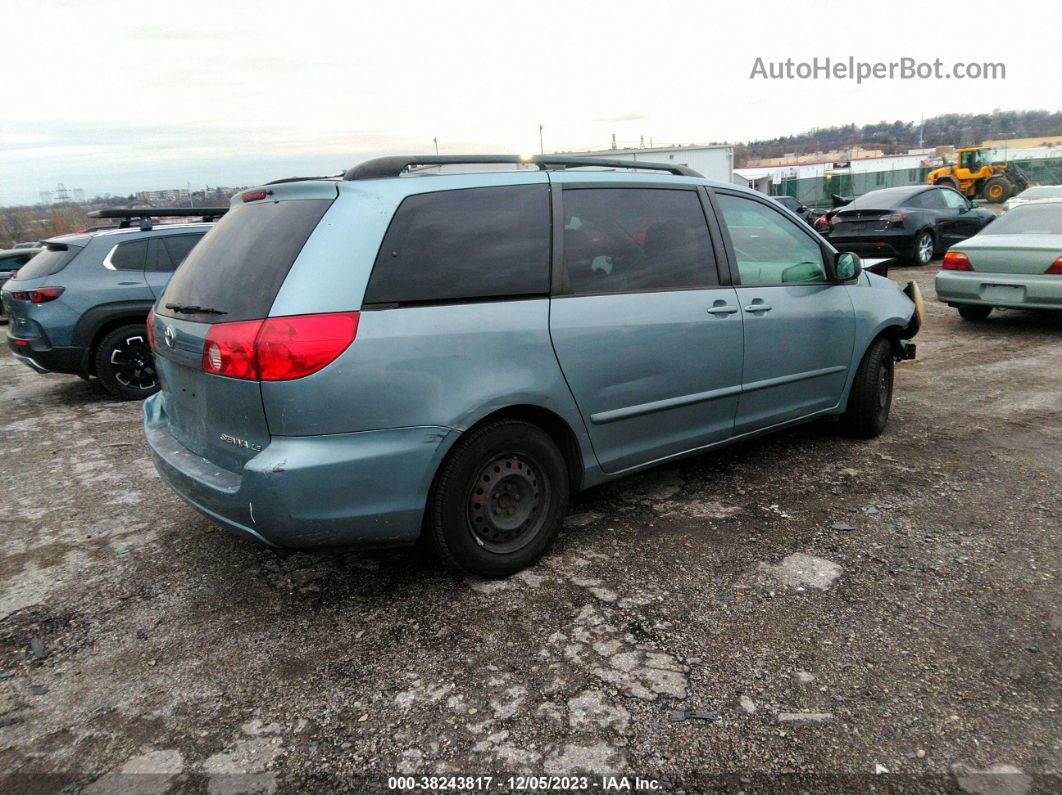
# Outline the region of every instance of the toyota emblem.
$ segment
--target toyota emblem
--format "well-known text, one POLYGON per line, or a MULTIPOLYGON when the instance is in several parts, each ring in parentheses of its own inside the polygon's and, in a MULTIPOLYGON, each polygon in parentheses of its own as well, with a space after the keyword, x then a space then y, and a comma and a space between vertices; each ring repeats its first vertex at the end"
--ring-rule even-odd
POLYGON ((164 332, 164 338, 166 343, 168 347, 172 349, 175 344, 175 333, 173 327, 167 326, 164 332))

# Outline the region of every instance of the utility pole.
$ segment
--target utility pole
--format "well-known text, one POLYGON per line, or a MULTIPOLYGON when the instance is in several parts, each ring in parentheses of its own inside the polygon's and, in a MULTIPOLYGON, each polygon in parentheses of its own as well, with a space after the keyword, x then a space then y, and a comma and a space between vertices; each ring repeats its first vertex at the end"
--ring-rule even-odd
POLYGON ((539 126, 540 148, 540 154, 544 154, 543 131, 543 126, 541 123, 539 126))
POLYGON ((437 157, 439 153, 438 142, 437 137, 433 138, 433 140, 435 149, 435 153, 437 157))

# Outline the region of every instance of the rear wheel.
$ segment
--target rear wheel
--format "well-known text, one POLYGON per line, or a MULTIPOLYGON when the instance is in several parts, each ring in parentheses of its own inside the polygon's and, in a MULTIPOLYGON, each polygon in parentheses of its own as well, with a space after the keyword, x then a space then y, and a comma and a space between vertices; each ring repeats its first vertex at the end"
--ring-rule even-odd
POLYGON ((851 435, 863 438, 872 438, 881 434, 886 426, 891 407, 894 369, 892 346, 886 338, 878 338, 865 353, 853 383, 846 410, 841 419, 843 427, 851 435))
POLYGON ((924 230, 917 235, 909 258, 912 265, 925 266, 932 260, 935 249, 935 240, 932 233, 928 230, 924 230))
POLYGON ((543 430, 523 421, 505 420, 484 426, 459 441, 443 465, 429 499, 429 511, 426 531, 432 548, 444 563, 466 573, 489 578, 507 577, 539 560, 558 530, 567 507, 569 492, 568 470, 559 448, 543 430))
POLYGON ((141 324, 130 324, 113 330, 104 336, 98 345, 94 354, 96 374, 102 386, 115 397, 127 400, 146 398, 159 390, 158 378, 153 357, 147 339, 146 327, 141 324))
POLYGON ((964 319, 970 321, 983 321, 987 319, 992 311, 993 307, 989 306, 966 304, 957 307, 960 316, 964 319))
POLYGON ((937 179, 934 183, 937 186, 948 187, 957 190, 959 189, 959 181, 953 177, 946 176, 937 179))

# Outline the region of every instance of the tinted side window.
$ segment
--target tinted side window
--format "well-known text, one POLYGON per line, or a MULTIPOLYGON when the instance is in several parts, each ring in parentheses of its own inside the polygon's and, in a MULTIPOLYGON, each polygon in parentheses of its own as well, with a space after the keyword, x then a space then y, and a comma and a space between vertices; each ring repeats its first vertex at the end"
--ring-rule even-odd
POLYGON ((112 251, 109 256, 109 265, 116 270, 144 270, 147 258, 149 239, 143 239, 120 243, 112 251))
POLYGON ((718 275, 707 224, 698 194, 694 191, 642 188, 566 189, 563 194, 564 212, 563 248, 565 274, 558 292, 582 294, 708 287, 718 285, 718 275))
POLYGON ((945 191, 941 190, 929 190, 915 197, 906 203, 911 206, 927 209, 946 209, 947 205, 944 198, 945 191))
POLYGON ((156 249, 156 254, 153 265, 153 270, 164 271, 171 271, 180 265, 203 235, 187 234, 161 238, 157 238, 156 249))
POLYGON ((481 188, 430 193, 407 197, 400 205, 384 237, 365 295, 364 303, 392 303, 548 294, 550 283, 550 210, 548 186, 542 185, 481 188))
POLYGON ((828 281, 822 249, 814 240, 802 231, 798 225, 779 212, 756 201, 721 193, 717 198, 727 226, 738 267, 742 285, 775 285, 797 283, 819 283, 828 281))
POLYGON ((942 190, 938 193, 941 193, 945 203, 950 209, 965 209, 967 206, 967 202, 965 198, 958 193, 952 190, 942 190))

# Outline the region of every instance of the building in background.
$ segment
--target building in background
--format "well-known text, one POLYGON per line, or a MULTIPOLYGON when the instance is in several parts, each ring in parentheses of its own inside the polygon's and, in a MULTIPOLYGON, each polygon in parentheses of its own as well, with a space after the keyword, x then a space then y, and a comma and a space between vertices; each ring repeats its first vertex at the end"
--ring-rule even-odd
POLYGON ((733 182, 734 148, 726 144, 711 144, 668 147, 654 147, 554 153, 572 157, 593 157, 620 160, 640 161, 686 166, 698 172, 708 179, 729 183, 733 182))

